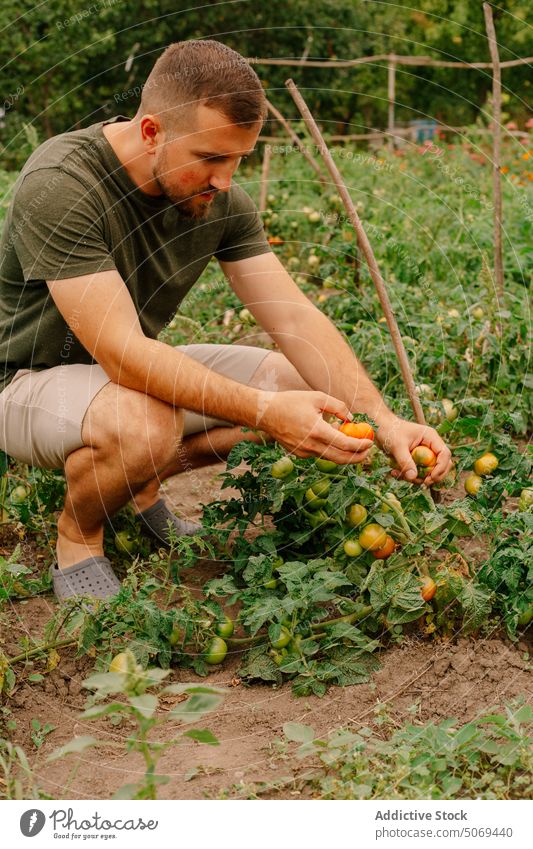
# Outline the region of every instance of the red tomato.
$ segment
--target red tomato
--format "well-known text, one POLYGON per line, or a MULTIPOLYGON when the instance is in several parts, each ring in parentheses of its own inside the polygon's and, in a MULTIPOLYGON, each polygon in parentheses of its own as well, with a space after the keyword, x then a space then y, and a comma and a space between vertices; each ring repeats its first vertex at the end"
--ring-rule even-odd
POLYGON ((385 559, 389 557, 394 551, 396 547, 396 543, 391 536, 387 535, 386 543, 380 548, 372 551, 373 556, 378 559, 385 559))

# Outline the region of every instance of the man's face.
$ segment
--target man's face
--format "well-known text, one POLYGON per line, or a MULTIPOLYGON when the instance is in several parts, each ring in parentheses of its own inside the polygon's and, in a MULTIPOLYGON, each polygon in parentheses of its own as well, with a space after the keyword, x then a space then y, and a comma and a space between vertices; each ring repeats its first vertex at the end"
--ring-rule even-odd
POLYGON ((160 145, 154 157, 153 177, 164 195, 178 207, 181 214, 193 218, 202 218, 207 215, 217 192, 229 190, 232 178, 243 156, 252 152, 261 128, 260 123, 246 129, 231 123, 227 117, 211 108, 201 105, 196 108, 190 132, 160 145))

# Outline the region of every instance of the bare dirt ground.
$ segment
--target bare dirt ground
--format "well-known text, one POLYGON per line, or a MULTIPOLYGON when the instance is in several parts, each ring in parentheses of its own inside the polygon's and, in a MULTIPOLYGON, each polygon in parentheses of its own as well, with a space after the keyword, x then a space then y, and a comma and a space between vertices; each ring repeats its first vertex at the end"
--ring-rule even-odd
MULTIPOLYGON (((294 698, 289 683, 278 688, 243 685, 235 674, 240 660, 235 656, 211 674, 207 682, 227 689, 221 709, 205 716, 198 726, 212 729, 221 744, 213 747, 188 740, 163 755, 157 771, 171 778, 160 790, 161 798, 190 799, 232 797, 256 781, 272 781, 297 774, 301 767, 295 762, 274 759, 273 741, 282 736, 283 723, 290 721, 310 724, 319 736, 341 726, 356 728, 373 724, 384 703, 391 719, 399 725, 405 720, 437 722, 451 716, 464 723, 482 711, 500 705, 522 693, 533 704, 529 658, 533 647, 523 639, 516 645, 495 633, 492 639, 463 639, 450 643, 438 643, 411 637, 381 654, 382 668, 374 674, 369 683, 345 688, 332 687, 324 697, 294 698)), ((111 798, 120 785, 141 779, 144 770, 139 756, 125 754, 125 741, 133 729, 126 725, 113 726, 106 721, 88 722, 79 719, 86 696, 80 682, 91 672, 92 662, 89 658, 74 659, 74 649, 63 650, 58 666, 39 683, 21 683, 7 703, 17 727, 9 735, 27 750, 37 782, 53 798, 111 798), (101 748, 46 765, 46 755, 76 735, 90 734, 110 743, 101 748), (56 726, 37 750, 31 739, 31 719, 56 726)), ((190 518, 200 516, 201 505, 219 497, 219 483, 216 476, 224 467, 222 463, 174 480, 166 492, 175 510, 190 518)), ((6 649, 13 648, 24 634, 39 637, 55 606, 52 596, 43 596, 14 604, 10 611, 11 628, 6 649)), ((172 681, 205 681, 184 670, 173 670, 172 681)), ((175 729, 167 725, 164 739, 170 739, 175 729)), ((13 550, 5 536, 1 545, 13 550)), ((42 568, 35 560, 27 565, 42 568)))

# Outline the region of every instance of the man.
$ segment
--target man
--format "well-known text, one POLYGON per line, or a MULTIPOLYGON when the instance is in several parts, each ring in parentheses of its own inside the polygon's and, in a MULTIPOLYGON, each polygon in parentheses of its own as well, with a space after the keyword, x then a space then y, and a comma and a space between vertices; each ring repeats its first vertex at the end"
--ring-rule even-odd
POLYGON ((196 529, 172 514, 159 493, 160 482, 168 477, 223 457, 243 435, 240 426, 263 430, 299 457, 319 455, 341 464, 361 462, 372 443, 346 436, 324 419, 325 412, 345 420, 354 411, 366 413, 378 422, 378 444, 394 456, 407 480, 417 476, 409 451, 424 441, 437 453, 437 463, 426 482, 440 481, 450 469, 450 452, 434 430, 394 417, 335 327, 300 291, 268 246, 256 209, 245 192, 230 181, 242 158, 253 150, 266 114, 264 93, 255 72, 240 55, 213 40, 171 44, 155 64, 144 87, 140 107, 133 119, 119 118, 49 139, 33 153, 17 179, 2 238, 0 276, 1 352, 5 366, 0 403, 2 448, 13 457, 34 465, 64 468, 67 486, 64 508, 58 520, 57 560, 52 569, 55 592, 61 598, 83 593, 107 598, 121 586, 103 552, 103 522, 131 499, 142 527, 165 543, 169 520, 181 534, 196 529), (280 353, 243 346, 189 346, 174 349, 156 338, 213 255, 217 259, 236 294, 280 348, 280 353))

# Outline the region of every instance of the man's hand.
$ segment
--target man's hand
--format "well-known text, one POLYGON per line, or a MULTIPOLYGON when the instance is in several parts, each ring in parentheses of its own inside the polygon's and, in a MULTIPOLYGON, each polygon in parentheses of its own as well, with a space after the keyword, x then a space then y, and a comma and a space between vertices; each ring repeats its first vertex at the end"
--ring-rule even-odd
POLYGON ((385 453, 393 457, 397 463, 399 468, 392 471, 392 475, 414 483, 424 483, 428 486, 444 479, 451 469, 451 452, 437 432, 432 428, 392 416, 379 423, 376 435, 376 441, 385 453), (417 469, 410 452, 417 446, 422 444, 429 446, 437 456, 437 461, 424 480, 417 477, 417 469))
POLYGON ((323 413, 332 414, 343 420, 350 418, 351 414, 344 403, 322 392, 320 391, 296 391, 268 392, 261 393, 257 417, 257 426, 270 434, 289 451, 300 458, 319 456, 339 464, 359 463, 364 459, 373 443, 367 439, 356 439, 345 435, 324 420, 323 413))

